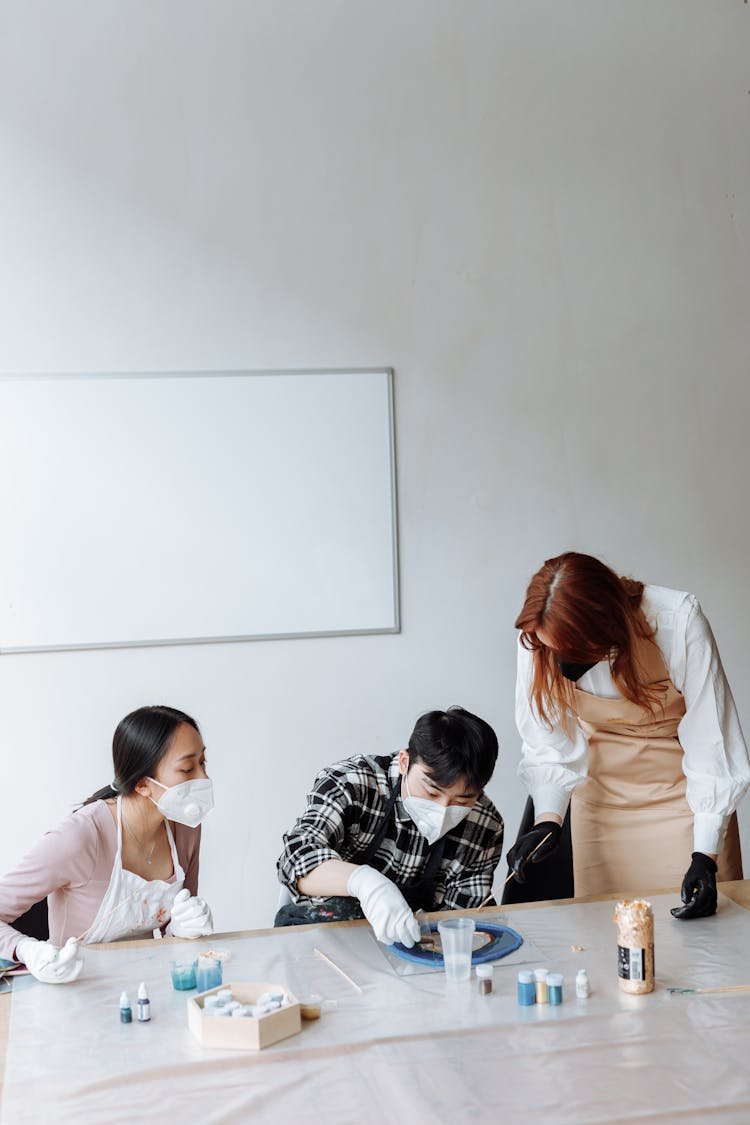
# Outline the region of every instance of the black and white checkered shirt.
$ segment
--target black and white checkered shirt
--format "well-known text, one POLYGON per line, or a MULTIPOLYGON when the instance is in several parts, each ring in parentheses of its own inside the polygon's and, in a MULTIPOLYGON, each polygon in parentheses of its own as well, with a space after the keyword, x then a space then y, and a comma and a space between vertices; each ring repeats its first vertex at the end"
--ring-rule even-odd
MULTIPOLYGON (((305 812, 283 838, 284 850, 277 863, 280 881, 287 886, 296 902, 320 903, 326 900, 299 895, 295 882, 331 858, 357 863, 381 827, 390 794, 399 777, 398 755, 373 757, 358 755, 321 770, 309 794, 305 812)), ((502 816, 483 792, 464 821, 446 835, 443 858, 437 877, 433 909, 476 908, 491 892, 494 870, 500 860, 504 829, 502 816)), ((424 872, 430 848, 405 809, 400 795, 391 813, 386 833, 371 864, 403 890, 416 883, 424 872)))

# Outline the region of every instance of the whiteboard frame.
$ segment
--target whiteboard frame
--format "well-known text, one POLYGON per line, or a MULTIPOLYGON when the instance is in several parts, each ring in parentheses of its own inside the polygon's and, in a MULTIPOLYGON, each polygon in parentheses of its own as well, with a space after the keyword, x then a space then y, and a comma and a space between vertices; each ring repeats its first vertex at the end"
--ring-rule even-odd
POLYGON ((172 379, 227 377, 247 378, 255 376, 298 375, 384 374, 387 378, 390 494, 391 512, 393 625, 379 628, 256 634, 221 635, 205 637, 168 637, 155 639, 23 646, 0 646, 0 656, 9 655, 69 651, 84 651, 236 643, 330 637, 396 634, 401 632, 396 448, 394 397, 394 370, 390 367, 340 367, 336 368, 304 368, 190 371, 111 372, 0 373, 0 382, 82 380, 96 381, 113 379, 132 380, 157 378, 172 379))

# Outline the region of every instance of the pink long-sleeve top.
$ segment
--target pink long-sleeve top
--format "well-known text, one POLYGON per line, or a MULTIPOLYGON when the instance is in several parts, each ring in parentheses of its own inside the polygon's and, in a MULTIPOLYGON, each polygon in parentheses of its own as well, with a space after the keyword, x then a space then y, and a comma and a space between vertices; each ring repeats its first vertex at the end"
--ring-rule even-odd
MULTIPOLYGON (((9 924, 46 896, 48 900, 50 942, 59 947, 70 937, 83 933, 94 921, 109 884, 117 851, 117 827, 106 801, 100 800, 83 807, 63 820, 45 834, 13 870, 0 879, 0 958, 14 959, 16 943, 21 935, 9 924)), ((178 857, 185 874, 185 885, 193 896, 197 894, 201 829, 174 823, 172 827, 178 857)))

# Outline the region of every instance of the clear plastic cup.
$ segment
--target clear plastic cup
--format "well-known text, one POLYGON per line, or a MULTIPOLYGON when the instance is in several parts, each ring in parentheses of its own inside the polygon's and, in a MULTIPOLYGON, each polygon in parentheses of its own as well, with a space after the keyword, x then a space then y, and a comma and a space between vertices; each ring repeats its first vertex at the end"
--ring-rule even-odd
POLYGON ((441 939, 446 978, 450 981, 460 981, 468 979, 471 974, 471 962, 473 946, 473 937, 475 926, 473 919, 465 918, 458 918, 438 922, 438 929, 441 939))
POLYGON ((310 992, 298 997, 300 1005, 300 1014, 302 1019, 311 1021, 319 1019, 321 1016, 323 1001, 322 996, 316 993, 310 992))
POLYGON ((222 985, 222 964, 219 959, 208 955, 201 955, 198 959, 197 972, 196 977, 197 983, 197 987, 200 992, 219 987, 222 985))

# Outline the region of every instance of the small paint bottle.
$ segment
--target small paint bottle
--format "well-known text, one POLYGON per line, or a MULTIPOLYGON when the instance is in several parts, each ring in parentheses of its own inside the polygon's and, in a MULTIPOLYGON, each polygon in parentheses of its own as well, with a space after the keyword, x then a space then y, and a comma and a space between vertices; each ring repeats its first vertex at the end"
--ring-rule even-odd
POLYGON ((132 1022, 132 1010, 128 994, 126 991, 122 991, 120 999, 120 1022, 124 1024, 132 1022))
POLYGON ((532 1006, 535 1002, 535 986, 533 973, 529 970, 520 970, 518 974, 517 992, 518 1004, 522 1006, 532 1006))
POLYGON ((548 971, 544 968, 534 970, 535 988, 535 998, 537 1003, 542 1004, 548 1003, 548 996, 547 975, 548 971))
POLYGON ((585 968, 582 968, 577 971, 575 985, 577 999, 585 999, 589 997, 590 993, 590 988, 589 979, 585 968))
POLYGON ((548 1000, 550 1005, 561 1005, 563 998, 563 982, 564 978, 562 974, 554 973, 548 973, 547 978, 548 1000))
POLYGON ((138 1022, 147 1022, 151 1020, 150 1011, 150 1001, 148 997, 147 990, 145 982, 141 982, 138 987, 137 1004, 137 1018, 138 1022))
POLYGON ((481 964, 476 966, 476 974, 478 982, 478 990, 480 995, 490 995, 493 991, 493 964, 481 964))

